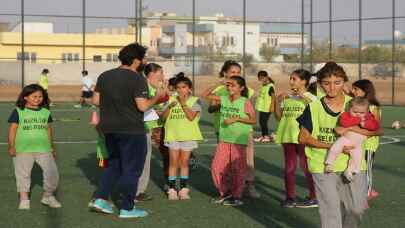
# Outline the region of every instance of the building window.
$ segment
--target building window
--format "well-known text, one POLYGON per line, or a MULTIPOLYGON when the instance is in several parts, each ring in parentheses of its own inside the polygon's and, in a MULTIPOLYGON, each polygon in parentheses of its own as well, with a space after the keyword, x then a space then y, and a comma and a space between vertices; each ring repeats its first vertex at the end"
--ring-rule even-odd
POLYGON ((186 56, 185 59, 185 65, 188 66, 186 67, 191 66, 192 62, 192 57, 186 56))
POLYGON ((66 53, 62 53, 62 58, 61 58, 63 63, 65 63, 67 59, 67 57, 66 53))
POLYGON ((17 60, 22 60, 22 54, 23 53, 19 52, 17 54, 17 60))
POLYGON ((100 55, 94 55, 93 58, 93 62, 102 62, 102 56, 100 55))
POLYGON ((108 62, 112 62, 112 55, 113 54, 109 53, 107 54, 106 55, 106 61, 108 62))
POLYGON ((17 60, 22 60, 24 59, 26 61, 30 60, 30 53, 28 52, 24 52, 24 56, 22 53, 23 52, 18 52, 17 55, 17 60))
POLYGON ((32 52, 31 55, 31 62, 34 63, 36 62, 37 58, 37 54, 34 52, 32 52))
POLYGON ((113 54, 113 62, 118 62, 118 54, 113 54))
POLYGON ((236 38, 232 36, 231 38, 230 36, 230 42, 231 46, 235 46, 236 44, 235 39, 236 38))
POLYGON ((72 53, 68 53, 67 56, 67 58, 68 62, 72 62, 73 60, 73 54, 72 53))
POLYGON ((61 59, 63 63, 69 62, 73 62, 73 61, 77 62, 80 61, 80 57, 79 53, 62 53, 62 55, 61 59))

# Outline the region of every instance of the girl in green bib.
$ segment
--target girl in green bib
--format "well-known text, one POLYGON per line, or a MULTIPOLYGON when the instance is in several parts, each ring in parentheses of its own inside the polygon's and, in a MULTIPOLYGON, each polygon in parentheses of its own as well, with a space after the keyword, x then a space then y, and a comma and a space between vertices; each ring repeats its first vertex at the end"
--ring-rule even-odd
POLYGON ((256 99, 255 107, 259 114, 259 122, 262 133, 260 137, 254 139, 255 142, 263 142, 265 143, 274 140, 270 137, 268 127, 268 121, 272 112, 274 111, 274 104, 271 102, 274 102, 275 98, 274 82, 270 76, 268 75, 267 71, 258 71, 258 80, 263 84, 256 99))
POLYGON ((52 208, 60 208, 61 204, 56 199, 54 195, 58 185, 59 175, 55 160, 56 155, 54 146, 52 141, 52 130, 51 126, 52 120, 51 114, 49 110, 49 99, 46 91, 39 84, 32 84, 23 88, 16 103, 16 108, 12 113, 8 121, 10 124, 9 130, 8 149, 9 156, 13 158, 14 167, 18 192, 20 198, 19 209, 26 210, 30 209, 30 201, 29 196, 31 181, 31 173, 34 163, 37 163, 41 168, 43 172, 43 184, 44 192, 41 201, 41 203, 52 208))
POLYGON ((281 204, 282 207, 288 207, 286 208, 297 207, 306 208, 318 206, 315 194, 314 181, 313 183, 312 175, 309 173, 305 153, 305 146, 298 143, 299 125, 296 120, 303 112, 306 106, 317 99, 316 95, 316 81, 312 75, 306 70, 300 69, 295 71, 291 74, 289 83, 291 88, 291 93, 283 93, 278 96, 275 105, 275 118, 279 121, 276 133, 276 143, 282 144, 284 152, 284 177, 286 194, 286 198, 281 204), (307 182, 309 191, 309 195, 306 201, 296 203, 295 182, 295 175, 297 164, 297 157, 299 157, 299 163, 305 175, 307 182))
POLYGON ((220 96, 210 95, 212 91, 215 87, 207 89, 203 94, 206 99, 217 102, 220 106, 219 142, 212 162, 211 172, 214 183, 219 193, 219 198, 214 200, 215 203, 232 206, 238 206, 243 204, 241 198, 244 187, 247 166, 246 157, 246 150, 251 132, 252 127, 256 122, 256 116, 255 111, 248 97, 248 91, 245 80, 239 76, 233 76, 228 79, 227 86, 228 96, 220 96), (231 179, 231 185, 227 182, 231 179))
MULTIPOLYGON (((352 182, 347 182, 342 174, 347 167, 349 156, 342 152, 337 158, 334 165, 334 171, 326 174, 324 164, 328 150, 336 140, 338 135, 343 135, 348 130, 337 126, 339 116, 345 110, 347 105, 351 98, 344 95, 344 84, 348 81, 348 77, 342 67, 336 64, 331 64, 325 67, 318 76, 318 80, 326 95, 321 99, 311 103, 306 107, 303 113, 297 120, 300 124, 299 143, 305 144, 305 152, 307 157, 308 167, 313 176, 319 208, 322 227, 334 227, 338 228, 347 227, 359 227, 363 213, 367 207, 367 181, 364 171, 366 168, 364 159, 361 173, 355 175, 352 182)), ((349 130, 368 136, 374 136, 382 133, 381 129, 372 132, 358 127, 354 127, 349 130)), ((343 151, 347 151, 353 148, 352 146, 346 146, 343 151)))
MULTIPOLYGON (((224 63, 219 74, 220 80, 220 82, 211 93, 213 94, 211 95, 222 96, 227 96, 228 92, 226 86, 227 80, 231 77, 240 75, 241 71, 241 65, 237 62, 232 60, 228 60, 224 62, 224 63)), ((214 117, 213 121, 213 125, 217 136, 217 139, 219 134, 220 116, 220 107, 217 101, 211 101, 208 110, 209 113, 213 113, 214 117)))
POLYGON ((165 132, 165 136, 164 140, 165 144, 169 149, 169 171, 168 182, 169 188, 167 193, 169 200, 183 200, 190 199, 187 183, 189 178, 189 159, 192 151, 198 147, 198 143, 197 142, 203 139, 199 126, 199 122, 201 110, 201 104, 198 98, 191 95, 192 84, 191 80, 185 77, 178 77, 175 84, 178 95, 170 97, 169 105, 165 111, 164 109, 162 116, 165 121, 164 128, 165 132), (176 191, 177 169, 180 168, 180 190, 176 191))
MULTIPOLYGON (((381 122, 381 111, 380 104, 376 96, 375 87, 371 81, 366 79, 362 79, 357 81, 352 84, 352 93, 354 97, 366 97, 370 104, 370 111, 374 116, 378 122, 381 122)), ((367 176, 368 186, 368 196, 370 200, 378 196, 379 194, 372 186, 372 173, 373 165, 375 157, 375 153, 379 147, 380 137, 378 136, 374 136, 368 138, 363 145, 363 147, 366 153, 366 158, 368 167, 366 172, 367 176)))
MULTIPOLYGON (((249 140, 246 149, 246 159, 247 165, 246 180, 247 195, 252 198, 260 198, 260 193, 256 191, 254 183, 255 178, 254 155, 254 149, 253 126, 251 126, 251 131, 249 135, 249 140)), ((241 65, 237 62, 233 60, 226 60, 219 74, 221 79, 220 84, 216 86, 214 90, 211 91, 211 95, 220 96, 229 96, 229 92, 227 88, 227 84, 232 76, 239 76, 241 72, 241 65)), ((220 111, 220 106, 218 102, 214 100, 215 101, 210 101, 210 105, 208 109, 208 113, 214 113, 214 117, 213 122, 217 138, 217 143, 219 140, 219 131, 221 114, 220 111)), ((252 99, 254 95, 255 91, 247 86, 247 98, 252 99)))

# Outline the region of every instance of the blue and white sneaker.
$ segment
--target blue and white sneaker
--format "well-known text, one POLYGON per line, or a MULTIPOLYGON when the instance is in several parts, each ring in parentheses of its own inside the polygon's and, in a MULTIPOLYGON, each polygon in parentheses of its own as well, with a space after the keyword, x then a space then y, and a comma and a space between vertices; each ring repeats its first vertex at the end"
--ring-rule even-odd
POLYGON ((109 214, 113 214, 113 210, 111 205, 110 204, 110 203, 105 200, 101 199, 97 199, 93 202, 90 202, 89 205, 88 205, 91 210, 98 212, 109 214))
POLYGON ((128 211, 128 210, 121 209, 120 211, 119 218, 138 218, 145 217, 149 214, 147 212, 143 210, 137 209, 134 207, 133 209, 128 211))

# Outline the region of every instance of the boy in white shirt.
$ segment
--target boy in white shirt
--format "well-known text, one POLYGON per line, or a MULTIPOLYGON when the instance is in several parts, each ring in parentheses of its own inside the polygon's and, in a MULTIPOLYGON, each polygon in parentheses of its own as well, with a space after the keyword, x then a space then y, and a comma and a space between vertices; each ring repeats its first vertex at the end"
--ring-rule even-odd
POLYGON ((93 97, 93 91, 94 83, 92 79, 88 74, 88 72, 87 70, 83 70, 82 73, 82 81, 83 85, 82 90, 82 94, 79 103, 73 107, 78 108, 82 108, 82 106, 87 104, 86 99, 90 99, 89 100, 93 97))

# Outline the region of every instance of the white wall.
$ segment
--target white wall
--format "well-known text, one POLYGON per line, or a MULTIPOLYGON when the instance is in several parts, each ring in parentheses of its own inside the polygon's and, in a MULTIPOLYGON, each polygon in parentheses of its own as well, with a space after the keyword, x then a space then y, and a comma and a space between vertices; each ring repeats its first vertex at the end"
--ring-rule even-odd
MULTIPOLYGON (((234 37, 234 44, 226 47, 225 50, 226 53, 232 53, 243 54, 243 24, 215 24, 213 33, 215 37, 214 40, 215 44, 215 48, 222 46, 222 42, 223 37, 234 37)), ((259 25, 254 25, 246 24, 246 53, 251 54, 257 59, 260 59, 259 52, 260 47, 259 44, 259 25)))

